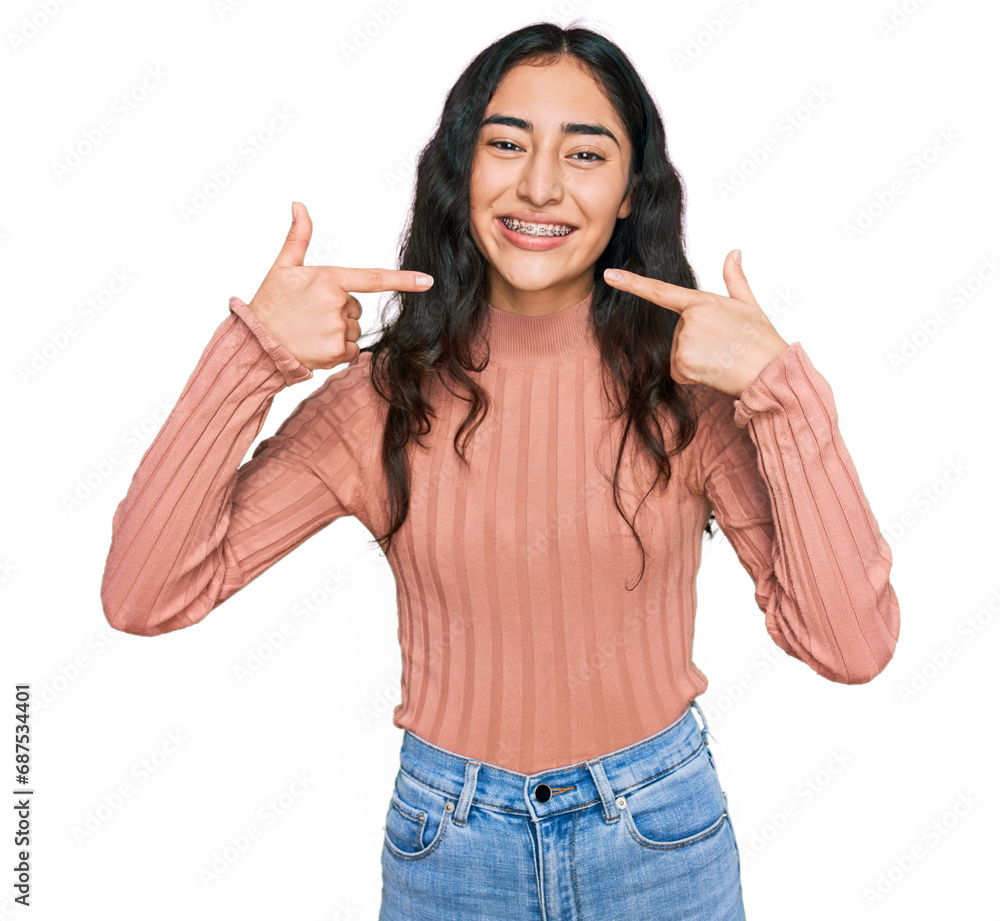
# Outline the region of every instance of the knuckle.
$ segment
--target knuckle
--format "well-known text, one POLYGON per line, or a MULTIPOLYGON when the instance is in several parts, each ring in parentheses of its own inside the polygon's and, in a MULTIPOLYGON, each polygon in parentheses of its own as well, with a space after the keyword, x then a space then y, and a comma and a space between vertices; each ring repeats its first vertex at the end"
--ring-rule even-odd
POLYGON ((338 286, 334 285, 329 285, 327 290, 331 305, 335 312, 341 312, 351 304, 351 295, 338 286))
POLYGON ((323 284, 331 290, 339 291, 343 290, 340 284, 337 271, 333 267, 327 266, 315 266, 316 272, 315 277, 321 280, 323 284))

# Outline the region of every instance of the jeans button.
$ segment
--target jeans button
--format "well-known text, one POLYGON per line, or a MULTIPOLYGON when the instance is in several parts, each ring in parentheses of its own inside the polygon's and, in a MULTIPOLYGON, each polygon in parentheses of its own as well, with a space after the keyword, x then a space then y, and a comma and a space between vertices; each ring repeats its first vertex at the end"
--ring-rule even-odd
POLYGON ((537 801, 541 803, 545 803, 550 799, 551 793, 551 788, 544 782, 539 784, 535 787, 534 794, 537 801))

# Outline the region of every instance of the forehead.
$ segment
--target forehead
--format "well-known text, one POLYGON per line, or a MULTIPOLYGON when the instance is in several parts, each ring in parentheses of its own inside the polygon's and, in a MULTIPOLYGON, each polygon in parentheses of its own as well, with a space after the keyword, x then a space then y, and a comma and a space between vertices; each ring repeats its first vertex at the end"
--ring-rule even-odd
POLYGON ((499 112, 524 117, 540 126, 550 122, 555 125, 564 121, 586 121, 599 119, 610 127, 614 125, 622 134, 626 133, 613 106, 598 83, 578 60, 571 57, 563 57, 551 64, 519 63, 506 73, 486 108, 486 116, 499 112))

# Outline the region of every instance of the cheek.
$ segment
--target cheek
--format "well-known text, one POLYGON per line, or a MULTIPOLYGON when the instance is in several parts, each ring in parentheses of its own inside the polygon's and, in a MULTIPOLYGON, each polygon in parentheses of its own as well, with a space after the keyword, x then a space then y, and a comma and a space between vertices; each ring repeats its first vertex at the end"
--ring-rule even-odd
POLYGON ((492 187, 496 186, 496 171, 480 152, 473 156, 470 173, 470 191, 474 194, 482 197, 488 194, 492 187))
POLYGON ((625 193, 624 184, 616 183, 603 184, 602 188, 593 190, 593 200, 595 204, 592 210, 596 219, 613 225, 615 221, 625 193))
POLYGON ((617 212, 621 200, 602 193, 600 200, 591 199, 584 213, 590 233, 593 237, 602 239, 607 242, 614 230, 617 220, 617 212))
POLYGON ((602 205, 600 211, 599 222, 606 227, 607 234, 609 239, 619 219, 619 213, 625 193, 624 187, 616 187, 607 192, 602 198, 602 205))
POLYGON ((473 200, 470 207, 469 233, 478 250, 483 254, 484 248, 484 243, 483 234, 480 229, 486 220, 483 212, 477 209, 473 200))

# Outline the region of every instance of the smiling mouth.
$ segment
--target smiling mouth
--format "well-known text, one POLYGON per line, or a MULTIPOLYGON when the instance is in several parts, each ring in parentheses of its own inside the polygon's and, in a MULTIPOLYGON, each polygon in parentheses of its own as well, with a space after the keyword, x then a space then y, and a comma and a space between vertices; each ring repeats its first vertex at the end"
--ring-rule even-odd
POLYGON ((560 224, 549 224, 525 222, 510 217, 502 217, 498 219, 511 231, 530 237, 565 237, 578 228, 570 225, 560 224))

